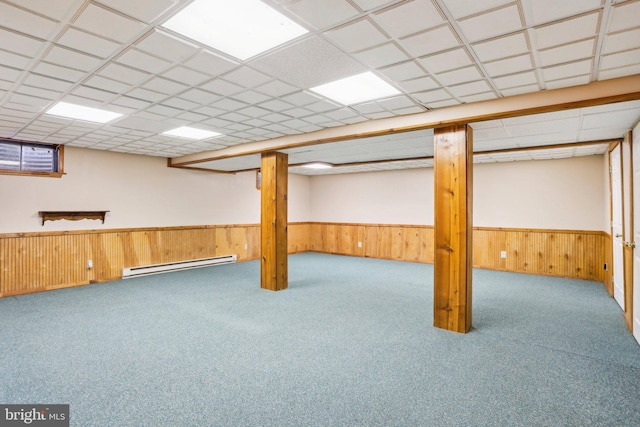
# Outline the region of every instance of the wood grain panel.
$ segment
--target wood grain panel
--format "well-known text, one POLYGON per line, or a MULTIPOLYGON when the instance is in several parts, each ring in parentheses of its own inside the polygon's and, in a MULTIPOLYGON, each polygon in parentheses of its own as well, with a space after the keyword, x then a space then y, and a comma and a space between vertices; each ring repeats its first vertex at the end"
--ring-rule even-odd
MULTIPOLYGON (((234 225, 98 230, 65 232, 23 233, 0 234, 0 297, 120 279, 123 268, 237 253, 239 261, 260 258, 260 226, 256 224, 244 225, 234 225), (93 269, 87 269, 87 260, 93 261, 93 269)), ((290 252, 309 251, 311 223, 297 223, 292 225, 289 235, 291 239, 290 252)))

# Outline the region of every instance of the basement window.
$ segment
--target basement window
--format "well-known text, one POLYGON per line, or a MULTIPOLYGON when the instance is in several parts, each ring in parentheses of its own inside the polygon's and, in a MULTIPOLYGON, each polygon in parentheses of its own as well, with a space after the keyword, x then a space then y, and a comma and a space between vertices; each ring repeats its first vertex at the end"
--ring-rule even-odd
POLYGON ((0 174, 11 175, 41 176, 48 177, 60 177, 63 173, 63 146, 28 142, 5 139, 0 139, 0 174))

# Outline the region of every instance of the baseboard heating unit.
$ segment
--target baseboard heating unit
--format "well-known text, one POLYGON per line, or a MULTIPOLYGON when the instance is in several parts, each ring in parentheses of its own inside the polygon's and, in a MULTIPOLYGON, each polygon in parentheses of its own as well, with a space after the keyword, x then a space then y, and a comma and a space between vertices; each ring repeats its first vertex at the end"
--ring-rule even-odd
POLYGON ((224 264, 235 263, 237 259, 237 254, 229 255, 198 259, 158 264, 143 266, 123 268, 122 273, 122 278, 124 279, 163 273, 211 266, 215 265, 224 264))

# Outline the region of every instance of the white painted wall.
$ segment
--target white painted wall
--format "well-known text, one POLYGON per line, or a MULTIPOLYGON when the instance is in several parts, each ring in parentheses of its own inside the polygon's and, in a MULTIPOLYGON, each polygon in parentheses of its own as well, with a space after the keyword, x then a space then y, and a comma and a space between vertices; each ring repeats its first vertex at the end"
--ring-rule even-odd
MULTIPOLYGON (((255 185, 255 172, 240 173, 235 175, 217 174, 168 168, 163 158, 108 152, 70 147, 65 147, 65 175, 61 179, 0 175, 0 198, 2 205, 0 212, 0 233, 167 226, 226 224, 254 224, 260 222, 260 192, 255 185), (69 221, 47 221, 43 227, 37 212, 43 210, 110 210, 104 225, 95 220, 69 221)), ((290 175, 289 180, 289 221, 307 221, 310 215, 309 177, 290 175)))
MULTIPOLYGON (((605 183, 602 178, 603 155, 556 160, 482 164, 474 164, 474 226, 590 230, 606 230, 607 221, 603 207, 606 203, 605 183)), ((433 225, 433 169, 414 169, 410 170, 322 176, 311 177, 311 221, 433 225)))

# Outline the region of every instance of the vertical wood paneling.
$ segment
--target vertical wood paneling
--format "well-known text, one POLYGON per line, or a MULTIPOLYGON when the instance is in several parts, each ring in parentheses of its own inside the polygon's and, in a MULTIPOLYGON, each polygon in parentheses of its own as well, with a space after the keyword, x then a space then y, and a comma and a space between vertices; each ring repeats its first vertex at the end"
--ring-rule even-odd
MULTIPOLYGON (((179 227, 160 229, 43 233, 0 235, 0 296, 86 284, 92 281, 106 281, 120 278, 122 268, 171 261, 201 258, 232 253, 238 248, 239 260, 257 259, 260 254, 260 226, 254 225, 179 227), (95 263, 92 271, 85 268, 89 258, 95 263)), ((589 280, 604 281, 608 291, 612 293, 611 270, 603 271, 605 261, 611 269, 611 239, 607 233, 588 231, 534 230, 488 228, 475 228, 474 233, 473 267, 537 274, 548 274, 589 280), (507 259, 500 259, 500 250, 507 250, 507 259)), ((429 226, 361 224, 297 223, 289 225, 289 252, 311 251, 417 262, 433 263, 433 228, 429 226), (357 242, 362 242, 362 248, 357 248, 357 242)))

